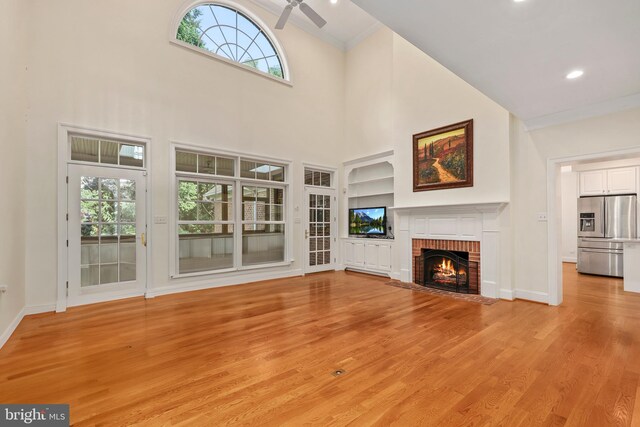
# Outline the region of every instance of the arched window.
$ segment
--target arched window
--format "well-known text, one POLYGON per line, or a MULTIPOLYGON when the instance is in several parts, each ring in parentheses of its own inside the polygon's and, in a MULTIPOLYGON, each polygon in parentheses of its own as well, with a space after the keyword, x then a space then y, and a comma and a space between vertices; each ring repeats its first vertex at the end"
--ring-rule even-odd
POLYGON ((192 8, 182 17, 175 36, 177 40, 207 51, 230 61, 244 65, 275 77, 287 80, 286 69, 277 48, 263 29, 244 13, 226 4, 216 3, 203 3, 192 8))

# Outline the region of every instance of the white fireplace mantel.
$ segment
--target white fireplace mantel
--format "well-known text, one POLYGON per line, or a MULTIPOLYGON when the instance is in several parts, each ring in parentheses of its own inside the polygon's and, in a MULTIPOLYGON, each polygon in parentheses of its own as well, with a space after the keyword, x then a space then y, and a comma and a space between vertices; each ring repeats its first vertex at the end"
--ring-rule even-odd
POLYGON ((426 212, 435 214, 450 213, 485 213, 498 212, 508 205, 508 202, 498 202, 496 203, 484 203, 464 204, 429 206, 398 206, 386 208, 390 211, 401 213, 410 213, 414 211, 422 213, 426 213, 426 212))
POLYGON ((421 239, 480 241, 481 273, 481 294, 486 297, 510 299, 514 296, 509 283, 510 269, 510 253, 508 249, 508 202, 497 202, 495 203, 461 204, 442 206, 401 206, 388 209, 395 215, 396 238, 396 246, 399 256, 399 269, 393 272, 393 277, 404 282, 412 282, 412 239, 421 239))

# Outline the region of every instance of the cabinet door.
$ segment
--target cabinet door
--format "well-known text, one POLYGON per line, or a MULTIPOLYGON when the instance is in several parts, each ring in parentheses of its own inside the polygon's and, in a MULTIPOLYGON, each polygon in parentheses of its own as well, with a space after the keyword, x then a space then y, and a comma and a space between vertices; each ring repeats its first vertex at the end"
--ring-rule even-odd
POLYGON ((355 261, 354 256, 354 243, 352 242, 345 242, 344 249, 345 247, 345 264, 349 265, 350 264, 354 264, 355 261))
POLYGON ((390 271, 391 269, 391 245, 380 245, 378 253, 379 259, 379 267, 381 270, 390 271))
POLYGON ((636 193, 636 168, 623 168, 619 169, 611 169, 607 171, 607 194, 623 194, 636 193))
POLYGON ((606 184, 606 172, 601 170, 600 171, 596 171, 580 172, 580 196, 594 195, 598 195, 605 194, 606 184))
POLYGON ((378 267, 378 252, 379 244, 365 244, 365 266, 370 268, 377 269, 378 267))
POLYGON ((353 264, 359 266, 364 266, 365 262, 364 263, 365 255, 365 245, 362 243, 355 243, 353 244, 354 250, 354 260, 353 264))

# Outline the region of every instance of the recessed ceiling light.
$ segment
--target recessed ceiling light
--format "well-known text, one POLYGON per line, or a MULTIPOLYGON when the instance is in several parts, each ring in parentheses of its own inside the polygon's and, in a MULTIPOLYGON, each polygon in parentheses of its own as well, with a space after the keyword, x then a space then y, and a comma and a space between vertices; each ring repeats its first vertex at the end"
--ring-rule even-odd
POLYGON ((523 2, 526 0, 512 0, 515 2, 523 2))
POLYGON ((575 79, 580 77, 585 73, 581 70, 574 70, 567 74, 566 77, 568 79, 575 79))
POLYGON ((338 2, 338 0, 330 0, 330 3, 333 4, 337 4, 338 2))

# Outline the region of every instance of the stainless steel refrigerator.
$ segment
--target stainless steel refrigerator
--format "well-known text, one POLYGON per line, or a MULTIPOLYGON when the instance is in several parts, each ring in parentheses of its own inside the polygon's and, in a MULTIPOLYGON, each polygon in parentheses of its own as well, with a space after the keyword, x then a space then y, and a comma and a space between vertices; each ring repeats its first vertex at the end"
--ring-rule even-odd
POLYGON ((584 273, 619 277, 623 277, 623 243, 619 240, 628 239, 635 239, 637 235, 637 195, 622 195, 620 196, 584 197, 578 198, 578 258, 577 267, 579 272, 584 273))

